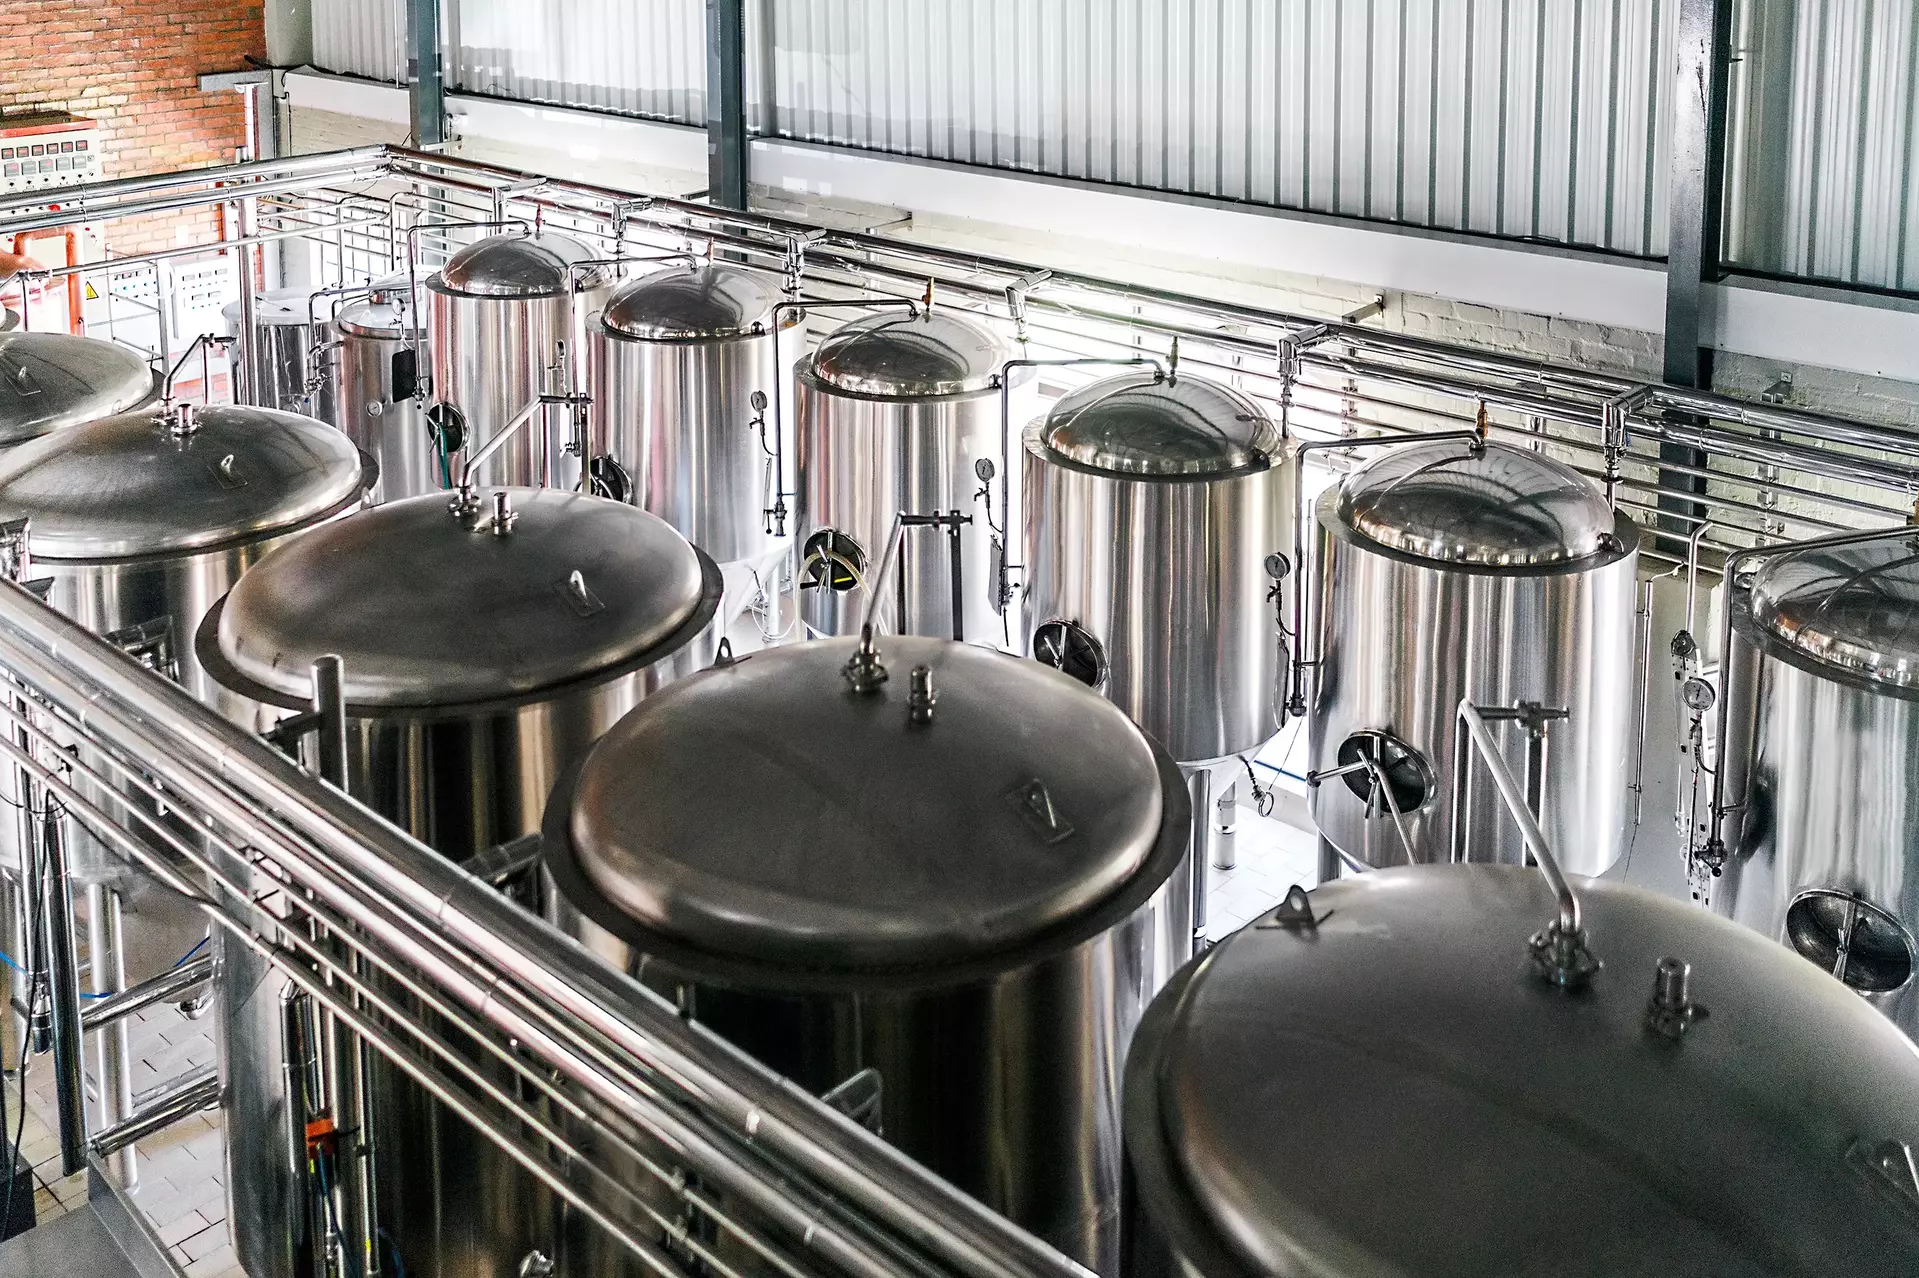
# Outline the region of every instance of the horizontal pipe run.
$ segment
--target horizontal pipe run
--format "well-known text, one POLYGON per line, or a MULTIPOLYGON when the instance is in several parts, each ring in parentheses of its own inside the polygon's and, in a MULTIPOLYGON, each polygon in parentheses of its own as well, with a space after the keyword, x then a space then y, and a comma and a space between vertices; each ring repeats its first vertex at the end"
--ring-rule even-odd
POLYGON ((209 984, 213 977, 213 957, 202 955, 149 979, 91 1003, 82 1013, 82 1028, 87 1031, 99 1030, 157 1003, 182 1001, 209 984))
POLYGON ((221 1087, 216 1066, 209 1064, 195 1069, 125 1119, 106 1128, 93 1137, 90 1143, 93 1153, 103 1159, 198 1112, 220 1107, 221 1087))
MULTIPOLYGON (((281 191, 295 191, 311 185, 311 178, 295 176, 214 189, 130 200, 123 205, 83 206, 62 192, 59 211, 0 220, 0 237, 9 237, 28 232, 70 227, 122 217, 184 210, 213 204, 226 203, 281 191)), ((383 170, 375 163, 354 172, 354 176, 371 179, 381 176, 383 170)))

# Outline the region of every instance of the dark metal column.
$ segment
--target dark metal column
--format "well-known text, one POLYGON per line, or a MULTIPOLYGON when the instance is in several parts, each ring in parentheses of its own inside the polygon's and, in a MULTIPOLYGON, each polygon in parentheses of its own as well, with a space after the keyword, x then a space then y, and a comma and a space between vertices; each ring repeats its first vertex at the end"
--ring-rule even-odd
POLYGON ((407 0, 407 39, 411 126, 415 144, 422 149, 434 149, 446 142, 441 18, 439 0, 407 0))
MULTIPOLYGON (((1665 325, 1664 380, 1671 385, 1710 390, 1712 379, 1711 349, 1705 346, 1704 285, 1720 277, 1730 39, 1733 0, 1680 0, 1669 210, 1667 301, 1665 325)), ((1662 444, 1661 460, 1701 467, 1705 459, 1696 449, 1662 444)), ((1683 498, 1661 497, 1661 507, 1695 518, 1703 517, 1703 507, 1683 498)), ((1671 488, 1702 492, 1703 480, 1667 472, 1661 482, 1671 488)), ((1670 531, 1690 531, 1675 521, 1662 521, 1670 531)))
POLYGON ((741 210, 747 209, 747 144, 744 92, 744 0, 707 0, 707 106, 709 198, 714 205, 741 210))

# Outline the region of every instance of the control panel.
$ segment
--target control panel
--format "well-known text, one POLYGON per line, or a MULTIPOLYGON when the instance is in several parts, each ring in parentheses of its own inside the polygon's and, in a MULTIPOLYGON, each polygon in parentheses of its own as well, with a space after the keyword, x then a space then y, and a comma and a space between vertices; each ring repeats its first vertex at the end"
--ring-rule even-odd
POLYGON ((95 121, 61 112, 0 115, 0 193, 75 186, 100 180, 103 176, 100 128, 95 121))

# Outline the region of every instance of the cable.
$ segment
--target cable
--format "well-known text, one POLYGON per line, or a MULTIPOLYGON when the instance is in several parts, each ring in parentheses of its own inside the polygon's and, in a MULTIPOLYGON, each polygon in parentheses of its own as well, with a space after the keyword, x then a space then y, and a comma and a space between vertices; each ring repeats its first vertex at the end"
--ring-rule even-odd
MULTIPOLYGON (((209 943, 210 936, 203 936, 200 940, 167 969, 174 970, 184 965, 209 943)), ((11 956, 0 950, 0 962, 31 980, 33 976, 11 956)), ((117 992, 81 992, 79 998, 87 1000, 105 999, 117 992)))
POLYGON ((407 1278, 407 1272, 403 1257, 398 1246, 392 1238, 383 1227, 377 1227, 376 1232, 378 1239, 384 1243, 395 1264, 395 1272, 396 1278, 407 1278))
POLYGON ((328 1224, 343 1259, 347 1261, 349 1273, 355 1278, 360 1278, 360 1268, 358 1258, 353 1256, 338 1222, 331 1189, 326 1171, 326 1159, 323 1154, 313 1159, 319 1181, 328 1224))

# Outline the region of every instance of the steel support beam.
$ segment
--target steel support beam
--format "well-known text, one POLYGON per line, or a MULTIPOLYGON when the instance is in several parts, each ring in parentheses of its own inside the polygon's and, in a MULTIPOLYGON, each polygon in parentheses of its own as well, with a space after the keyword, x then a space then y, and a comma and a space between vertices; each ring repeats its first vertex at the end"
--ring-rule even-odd
MULTIPOLYGON (((1680 0, 1669 207, 1668 260, 1663 379, 1670 385, 1710 390, 1712 382, 1712 352, 1706 341, 1705 285, 1721 277, 1726 128, 1733 0, 1680 0)), ((1661 460, 1703 468, 1704 456, 1695 449, 1662 444, 1661 460)), ((1682 498, 1661 497, 1662 507, 1692 518, 1703 517, 1703 508, 1682 498)), ((1661 477, 1678 488, 1704 492, 1704 481, 1669 472, 1661 477)), ((1661 520, 1669 532, 1687 533, 1690 528, 1674 520, 1661 520)))
POLYGON ((707 75, 708 199, 716 206, 745 211, 748 185, 744 81, 744 0, 707 0, 707 75))
POLYGON ((446 140, 445 89, 443 71, 440 0, 407 0, 407 45, 411 127, 415 143, 422 150, 437 150, 446 140))

